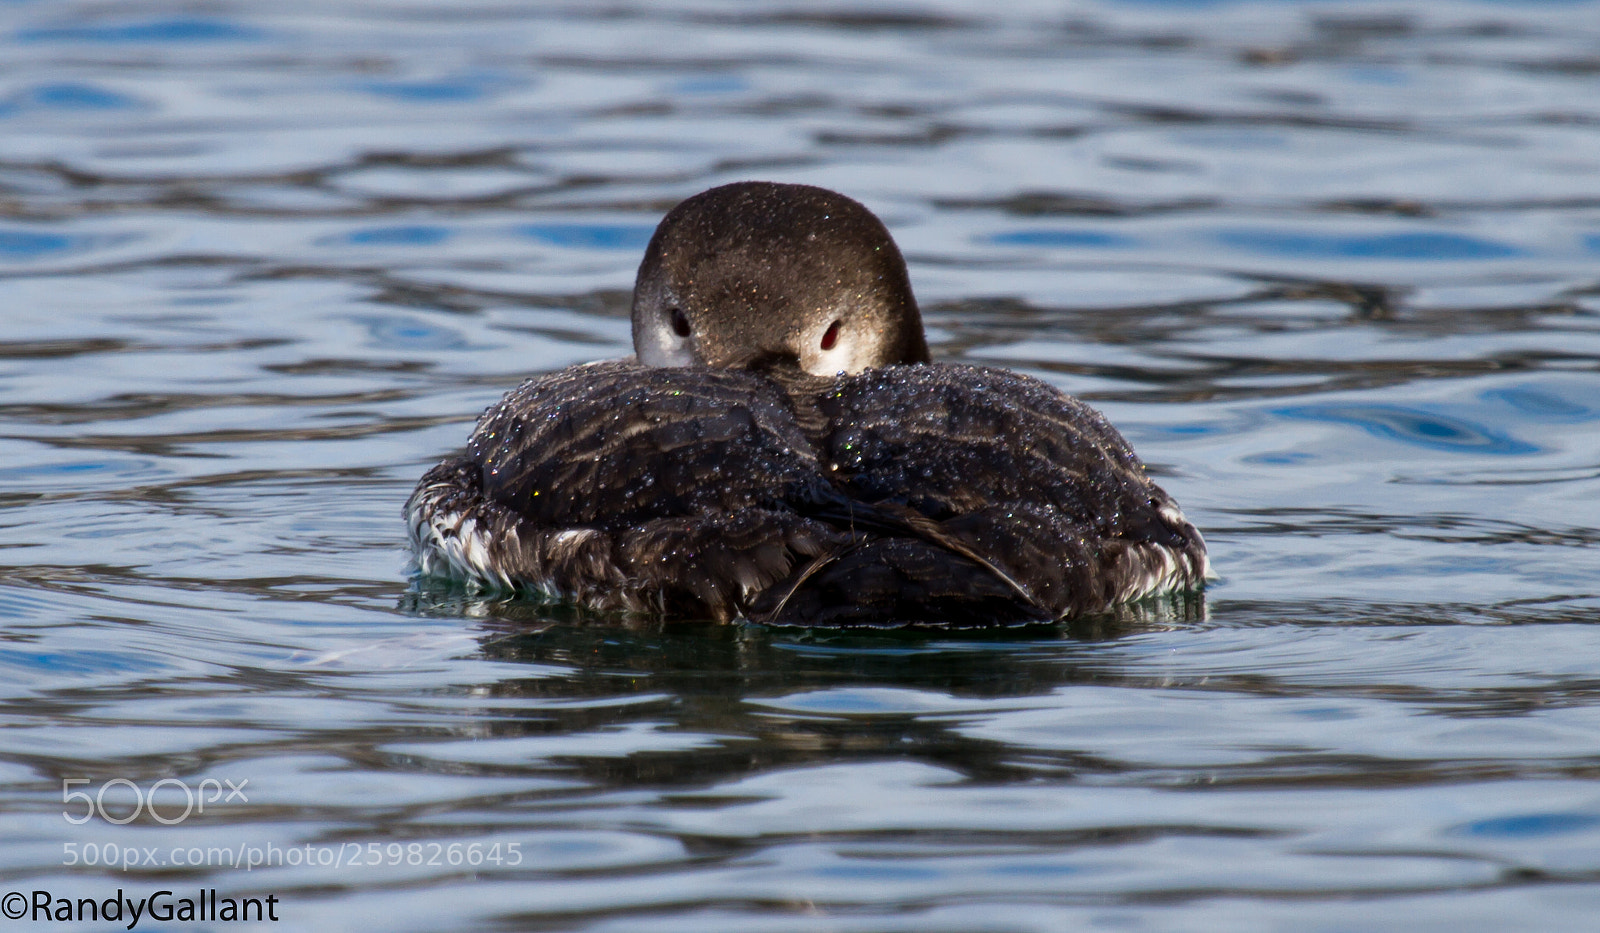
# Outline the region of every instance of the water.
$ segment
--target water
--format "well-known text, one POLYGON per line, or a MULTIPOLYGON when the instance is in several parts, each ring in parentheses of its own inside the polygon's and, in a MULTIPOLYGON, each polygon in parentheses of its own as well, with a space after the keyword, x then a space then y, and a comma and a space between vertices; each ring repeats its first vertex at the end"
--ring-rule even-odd
POLYGON ((0 810, 0 895, 275 898, 281 927, 324 930, 1047 931, 1066 929, 1270 931, 1592 929, 1600 895, 1600 3, 1059 3, 751 4, 51 3, 0 3, 0 810), (676 200, 717 183, 750 177, 823 184, 862 199, 886 219, 908 255, 937 356, 1018 367, 1092 400, 1122 428, 1207 535, 1221 579, 1201 604, 1154 606, 1049 630, 963 638, 603 624, 529 604, 481 602, 407 581, 399 509, 417 475, 464 441, 475 413, 530 373, 627 352, 626 294, 647 232, 676 200))

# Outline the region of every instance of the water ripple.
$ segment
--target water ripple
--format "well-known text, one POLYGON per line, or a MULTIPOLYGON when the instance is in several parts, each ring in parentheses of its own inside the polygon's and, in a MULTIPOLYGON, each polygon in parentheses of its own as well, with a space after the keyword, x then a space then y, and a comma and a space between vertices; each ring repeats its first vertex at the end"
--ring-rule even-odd
POLYGON ((1360 405, 1318 404, 1274 409, 1274 413, 1282 417, 1351 425, 1361 428, 1375 436, 1429 449, 1452 453, 1488 454, 1498 456, 1517 456, 1540 453, 1540 448, 1488 427, 1456 417, 1393 405, 1360 405))
POLYGON ((1523 250, 1511 245, 1491 240, 1444 232, 1416 232, 1381 234, 1323 235, 1294 231, 1252 230, 1221 231, 1217 238, 1225 245, 1247 251, 1278 256, 1313 258, 1321 257, 1418 261, 1469 261, 1523 256, 1523 250))
POLYGON ((15 33, 14 40, 26 43, 56 43, 137 44, 239 42, 259 41, 267 37, 264 31, 241 23, 218 19, 179 17, 169 17, 118 23, 76 24, 28 28, 15 33))

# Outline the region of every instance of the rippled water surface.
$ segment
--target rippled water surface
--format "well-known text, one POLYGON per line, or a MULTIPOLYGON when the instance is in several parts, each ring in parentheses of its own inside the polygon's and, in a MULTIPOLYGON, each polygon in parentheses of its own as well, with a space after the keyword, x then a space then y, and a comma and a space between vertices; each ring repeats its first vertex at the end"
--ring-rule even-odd
POLYGON ((1600 156, 1600 3, 668 3, 5 3, 0 12, 0 893, 103 898, 169 889, 278 900, 279 927, 322 930, 1051 931, 1592 930, 1600 910, 1600 156), (743 177, 819 183, 860 198, 885 218, 908 255, 937 356, 1019 367, 1093 401, 1122 428, 1208 536, 1221 579, 1204 598, 1046 630, 970 637, 632 625, 417 586, 407 578, 399 509, 418 474, 463 442, 477 412, 530 373, 628 352, 627 291, 649 229, 682 196, 743 177))

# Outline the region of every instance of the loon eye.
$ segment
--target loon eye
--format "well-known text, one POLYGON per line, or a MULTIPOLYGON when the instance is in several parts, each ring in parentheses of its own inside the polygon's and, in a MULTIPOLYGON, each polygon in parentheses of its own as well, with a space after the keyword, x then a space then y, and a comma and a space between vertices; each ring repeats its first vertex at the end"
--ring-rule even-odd
POLYGON ((670 310, 670 320, 671 326, 675 334, 681 338, 687 338, 691 332, 690 324, 681 309, 675 307, 670 310))
POLYGON ((823 335, 820 342, 820 346, 822 350, 827 351, 833 349, 837 342, 841 326, 841 321, 835 320, 828 328, 823 335))

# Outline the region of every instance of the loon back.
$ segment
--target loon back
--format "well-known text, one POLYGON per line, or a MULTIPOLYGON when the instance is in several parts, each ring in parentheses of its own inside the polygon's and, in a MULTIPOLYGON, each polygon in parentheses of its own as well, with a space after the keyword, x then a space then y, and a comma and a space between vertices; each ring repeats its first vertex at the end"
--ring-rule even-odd
POLYGON ((621 361, 578 367, 528 382, 484 415, 466 452, 425 475, 407 510, 422 570, 494 588, 524 587, 593 608, 726 620, 742 617, 779 624, 876 625, 912 623, 972 626, 1049 620, 1103 610, 1118 602, 1201 583, 1209 569, 1200 536, 1165 492, 1152 483, 1120 435, 1092 410, 1041 382, 1003 370, 958 366, 895 366, 832 379, 698 368, 663 369, 621 361))

